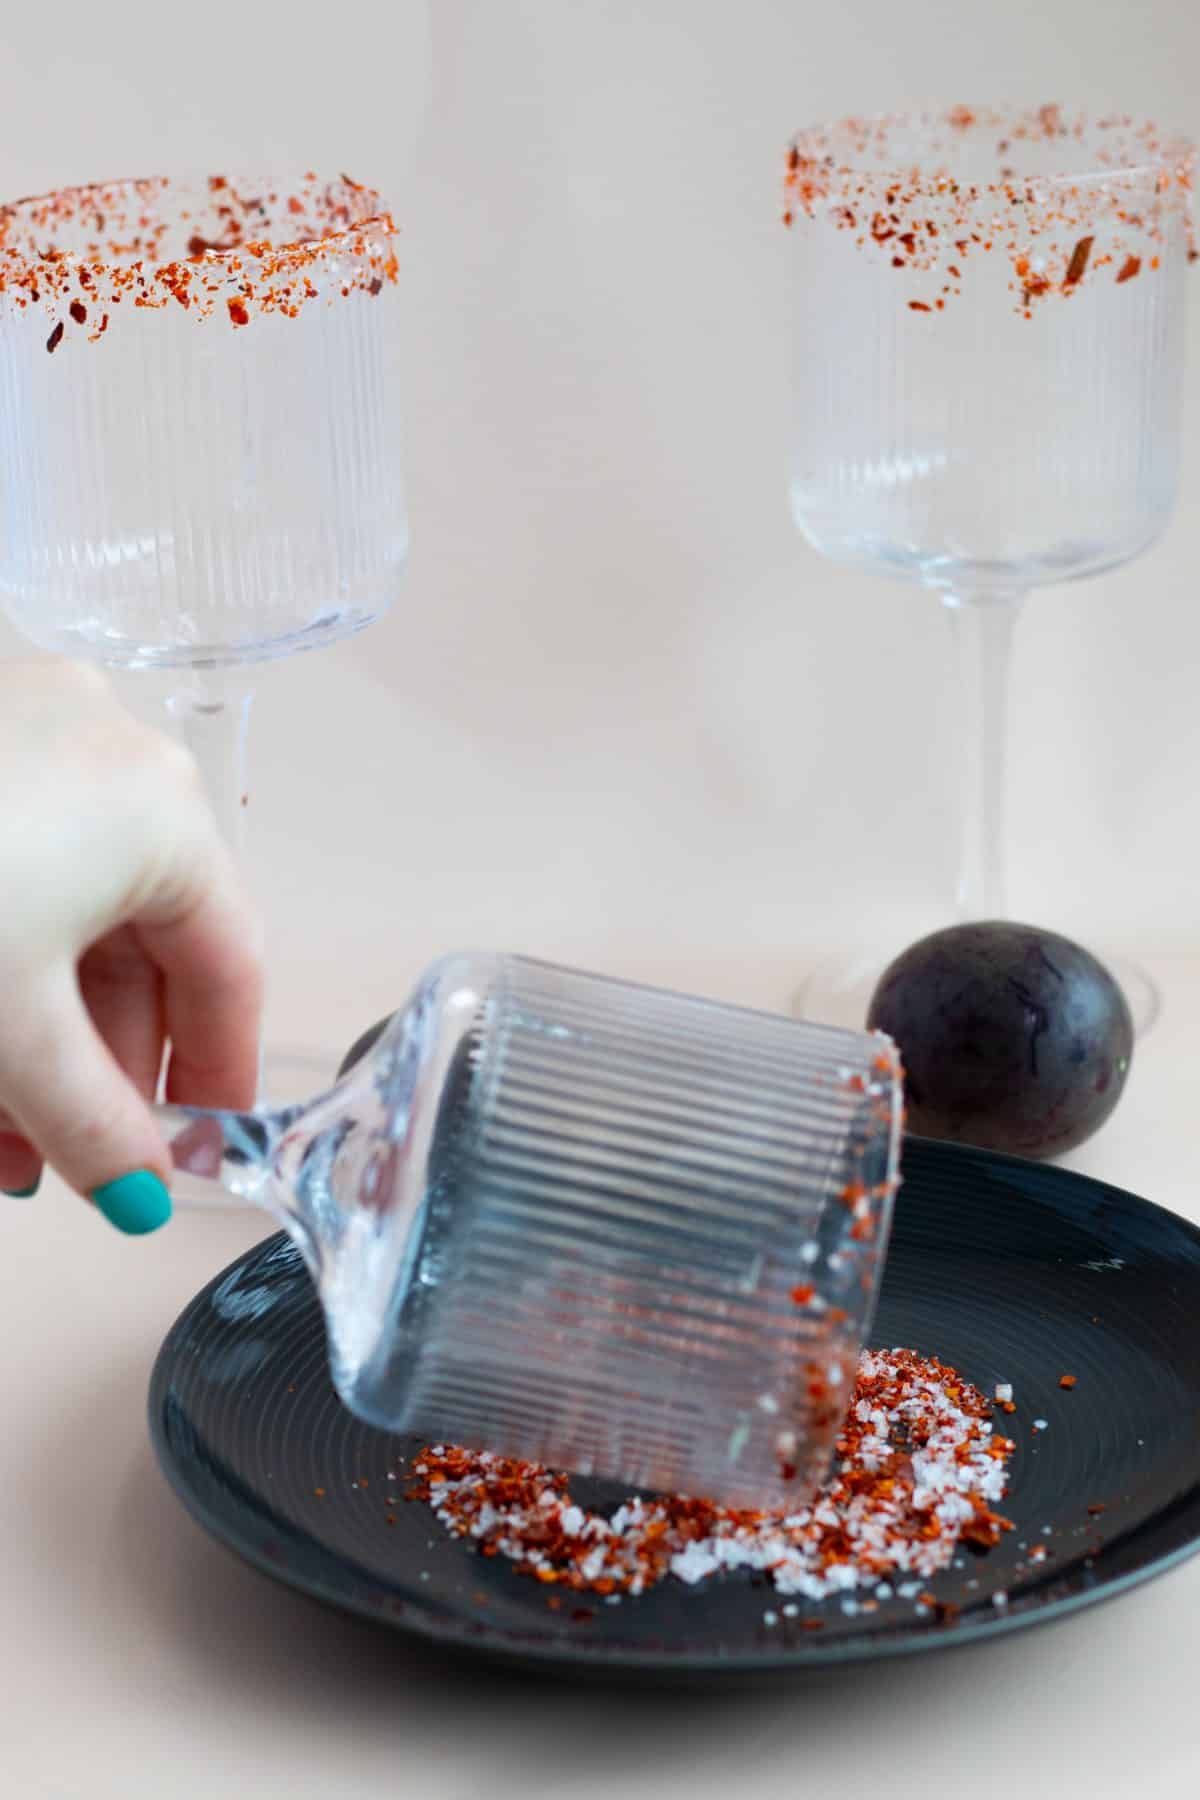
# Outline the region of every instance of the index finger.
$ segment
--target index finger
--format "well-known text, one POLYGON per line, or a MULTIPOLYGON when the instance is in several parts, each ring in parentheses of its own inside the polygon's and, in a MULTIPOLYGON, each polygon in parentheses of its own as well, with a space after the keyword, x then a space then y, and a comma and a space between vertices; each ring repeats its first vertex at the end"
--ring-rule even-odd
POLYGON ((204 887, 164 915, 140 918, 135 925, 143 948, 163 974, 165 1023, 171 1047, 167 1081, 167 1099, 184 1104, 241 1109, 253 1106, 257 1091, 263 982, 259 922, 223 854, 209 868, 204 887))

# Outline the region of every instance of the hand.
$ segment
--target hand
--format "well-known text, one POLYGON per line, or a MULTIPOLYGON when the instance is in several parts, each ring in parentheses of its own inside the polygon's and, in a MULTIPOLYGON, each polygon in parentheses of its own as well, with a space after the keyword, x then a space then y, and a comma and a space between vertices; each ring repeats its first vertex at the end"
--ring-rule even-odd
POLYGON ((134 721, 96 670, 68 663, 0 664, 0 1189, 28 1192, 39 1182, 44 1159, 127 1231, 152 1229, 169 1215, 170 1157, 150 1110, 168 1041, 167 1096, 183 1104, 246 1107, 255 1099, 262 986, 259 927, 204 796, 194 763, 185 749, 134 721))

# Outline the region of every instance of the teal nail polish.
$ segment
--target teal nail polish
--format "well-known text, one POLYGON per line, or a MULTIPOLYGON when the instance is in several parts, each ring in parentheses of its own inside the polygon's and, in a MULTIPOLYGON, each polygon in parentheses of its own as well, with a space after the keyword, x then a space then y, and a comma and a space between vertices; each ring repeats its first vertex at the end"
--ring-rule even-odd
POLYGON ((172 1212, 170 1196, 162 1181, 151 1171, 139 1169, 92 1190, 91 1199, 102 1214, 116 1229, 128 1235, 142 1235, 155 1231, 168 1221, 172 1212))
POLYGON ((21 1199, 31 1198, 37 1193, 40 1186, 41 1177, 40 1173, 31 1186, 18 1190, 2 1190, 7 1197, 21 1199))

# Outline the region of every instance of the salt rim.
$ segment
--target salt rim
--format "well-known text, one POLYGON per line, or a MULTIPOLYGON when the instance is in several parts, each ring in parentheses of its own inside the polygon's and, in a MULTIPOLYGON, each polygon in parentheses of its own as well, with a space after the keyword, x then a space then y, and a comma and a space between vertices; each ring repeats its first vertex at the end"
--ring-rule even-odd
POLYGON ((1175 225, 1182 221, 1189 258, 1196 257, 1190 217, 1196 150, 1183 136, 1162 137, 1155 127, 1118 114, 1090 122, 1084 113, 1068 120, 1058 105, 1023 110, 958 106, 941 112, 884 115, 810 128, 795 134, 788 151, 783 222, 790 227, 801 215, 852 233, 856 246, 898 269, 935 277, 935 284, 903 295, 914 314, 934 314, 961 295, 966 260, 996 250, 1009 263, 1018 312, 1032 318, 1032 304, 1052 294, 1071 298, 1111 266, 1117 286, 1157 271, 1175 225), (1014 145, 1060 141, 1095 146, 1095 168, 1039 174, 1009 166, 1014 145), (971 132, 1006 134, 996 141, 996 179, 973 181, 953 174, 944 157, 971 132), (894 147, 899 135, 921 132, 920 163, 894 147))
POLYGON ((719 1572, 746 1569, 768 1574, 778 1593, 816 1600, 873 1588, 875 1596, 855 1603, 859 1610, 875 1610, 892 1574, 918 1578, 895 1585, 897 1596, 937 1609, 921 1585, 949 1565, 960 1542, 990 1548, 1012 1524, 994 1509, 1005 1493, 1013 1440, 992 1435, 990 1402, 948 1366, 905 1349, 863 1353, 834 1471, 810 1503, 791 1512, 736 1511, 681 1497, 630 1498, 609 1519, 573 1504, 566 1477, 537 1464, 444 1445, 431 1446, 414 1459, 409 1500, 427 1500, 452 1536, 473 1539, 483 1556, 502 1555, 541 1583, 606 1594, 639 1595, 669 1575, 691 1585, 719 1572))
POLYGON ((393 243, 397 228, 376 191, 344 175, 324 182, 310 170, 298 178, 253 180, 215 175, 191 179, 137 178, 65 188, 0 206, 0 314, 37 307, 58 321, 46 348, 56 350, 71 325, 88 325, 92 343, 104 336, 122 303, 157 310, 177 305, 198 320, 217 315, 238 329, 258 314, 278 313, 295 319, 302 306, 322 296, 331 303, 356 291, 375 296, 399 275, 393 243), (164 241, 173 232, 181 239, 175 256, 164 256, 164 241))

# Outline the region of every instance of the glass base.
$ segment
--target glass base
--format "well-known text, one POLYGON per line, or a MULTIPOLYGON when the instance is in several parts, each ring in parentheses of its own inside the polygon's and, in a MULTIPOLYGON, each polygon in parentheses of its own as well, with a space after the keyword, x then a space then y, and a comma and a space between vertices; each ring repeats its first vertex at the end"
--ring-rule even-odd
MULTIPOLYGON (((894 947, 888 951, 851 957, 829 958, 818 964, 796 993, 790 1010, 795 1016, 818 1022, 860 1029, 865 1023, 868 1006, 877 982, 896 953, 894 947)), ((1148 1036, 1161 1012, 1162 996, 1155 982, 1137 963, 1121 955, 1108 955, 1101 951, 1097 953, 1119 984, 1130 1006, 1136 1040, 1148 1036)))

